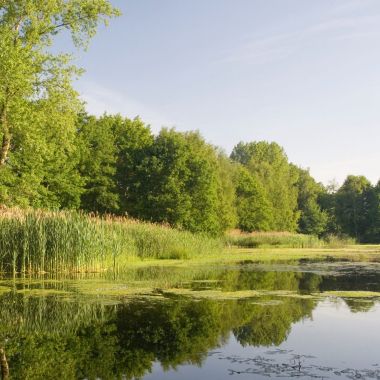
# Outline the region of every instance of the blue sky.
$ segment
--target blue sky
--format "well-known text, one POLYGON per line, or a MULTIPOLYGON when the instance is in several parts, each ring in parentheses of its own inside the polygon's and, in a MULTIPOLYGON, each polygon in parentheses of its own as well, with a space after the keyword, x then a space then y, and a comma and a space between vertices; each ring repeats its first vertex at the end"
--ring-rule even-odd
POLYGON ((79 53, 76 63, 85 68, 86 72, 75 85, 87 105, 88 111, 95 114, 120 113, 131 118, 138 115, 156 131, 162 126, 174 126, 179 130, 199 130, 207 141, 222 147, 229 153, 235 144, 241 141, 265 140, 278 142, 284 147, 291 161, 310 170, 317 180, 327 183, 334 178, 341 183, 347 174, 363 174, 375 183, 380 176, 380 0, 154 0, 112 0, 122 11, 124 16, 112 21, 109 28, 102 28, 86 53, 79 53))

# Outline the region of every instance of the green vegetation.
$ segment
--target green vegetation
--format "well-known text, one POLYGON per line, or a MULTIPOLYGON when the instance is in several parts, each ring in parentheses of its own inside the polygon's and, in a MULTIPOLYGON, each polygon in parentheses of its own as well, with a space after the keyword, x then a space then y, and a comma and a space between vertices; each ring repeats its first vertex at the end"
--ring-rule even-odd
POLYGON ((284 232, 273 233, 273 232, 237 233, 231 233, 226 235, 225 241, 229 245, 248 248, 265 247, 299 248, 319 248, 326 245, 324 241, 319 239, 317 236, 284 232))
MULTIPOLYGON (((191 260, 179 261, 166 261, 161 265, 174 265, 187 267, 191 267, 199 265, 210 265, 214 264, 226 265, 235 263, 276 264, 295 264, 313 262, 336 262, 343 266, 342 262, 380 262, 380 246, 355 245, 355 246, 336 248, 325 247, 319 248, 282 248, 270 247, 249 249, 251 248, 231 248, 219 253, 195 258, 191 260)), ((155 262, 147 262, 142 265, 151 265, 155 262)))
POLYGON ((379 250, 378 246, 337 249, 346 246, 350 241, 333 240, 326 242, 311 235, 284 233, 253 233, 249 234, 233 233, 224 238, 214 238, 204 234, 178 230, 165 225, 142 222, 127 218, 108 216, 97 216, 74 211, 51 211, 11 209, 2 208, 0 212, 0 272, 95 272, 108 271, 117 272, 143 260, 144 265, 150 265, 161 259, 166 259, 167 264, 190 259, 193 264, 220 261, 232 262, 240 260, 269 261, 276 260, 323 259, 329 256, 355 260, 354 255, 358 253, 368 254, 368 260, 373 259, 379 250), (250 247, 256 250, 226 249, 231 246, 250 247), (297 250, 288 250, 284 248, 304 248, 301 252, 297 250), (265 248, 272 248, 268 252, 265 248))
POLYGON ((60 212, 24 211, 12 209, 0 212, 0 269, 5 272, 24 271, 34 272, 49 271, 100 271, 111 269, 115 271, 119 270, 133 259, 183 259, 200 255, 214 254, 222 249, 221 241, 200 234, 196 235, 186 231, 179 231, 165 226, 139 222, 124 218, 96 217, 76 212, 60 212))
POLYGON ((210 350, 219 347, 231 332, 242 345, 268 346, 280 343, 285 340, 291 329, 292 324, 310 315, 316 303, 312 300, 292 300, 273 306, 239 302, 235 300, 224 302, 184 299, 153 301, 146 303, 136 300, 114 306, 85 303, 80 301, 66 302, 54 297, 47 297, 23 299, 21 295, 6 294, 1 300, 0 316, 2 321, 0 329, 0 343, 6 352, 12 379, 56 379, 58 374, 67 380, 82 378, 94 379, 99 378, 106 379, 123 378, 130 379, 141 378, 152 370, 153 362, 159 362, 166 371, 182 364, 192 364, 201 365, 210 350))
POLYGON ((315 235, 310 235, 297 233, 283 232, 261 232, 243 233, 239 231, 232 231, 226 234, 225 239, 227 246, 233 246, 249 248, 267 247, 296 248, 320 248, 324 247, 329 248, 341 248, 354 245, 356 243, 355 239, 349 237, 333 235, 329 235, 319 238, 315 235))
MULTIPOLYGON (((228 244, 243 246, 319 247, 324 244, 341 245, 346 236, 365 243, 380 243, 380 183, 374 186, 364 177, 349 176, 340 189, 328 188, 316 182, 307 171, 291 163, 282 147, 273 142, 259 141, 237 143, 230 156, 208 142, 197 132, 184 132, 163 128, 157 135, 140 119, 131 120, 118 115, 104 115, 98 118, 87 114, 71 83, 81 71, 72 65, 67 54, 53 52, 54 38, 63 31, 69 32, 76 47, 86 47, 100 25, 120 13, 106 0, 52 0, 45 4, 31 0, 16 1, 4 0, 0 5, 0 186, 0 206, 54 210, 81 210, 98 214, 132 218, 218 238, 230 229, 237 228, 245 232, 260 232, 249 236, 227 237, 228 244), (288 231, 269 234, 261 234, 270 231, 288 231)), ((44 227, 34 221, 33 213, 28 211, 23 227, 19 227, 19 220, 6 220, 1 242, 7 268, 23 269, 61 267, 63 261, 80 268, 98 266, 95 262, 108 262, 112 250, 116 256, 122 251, 140 257, 187 257, 196 251, 206 254, 211 251, 207 238, 197 235, 198 243, 194 243, 193 235, 171 231, 163 233, 135 232, 133 236, 148 236, 144 243, 126 243, 131 235, 117 232, 126 228, 115 222, 111 227, 103 221, 90 224, 84 215, 67 213, 64 218, 40 218, 44 227), (168 235, 183 236, 192 243, 170 245, 166 240, 168 235), (72 220, 73 227, 64 226, 65 217, 72 220), (65 258, 53 259, 59 250, 65 258)), ((166 231, 170 230, 156 226, 126 222, 128 229, 166 231)))
POLYGON ((297 190, 295 186, 297 179, 297 175, 292 165, 289 164, 288 159, 283 149, 277 143, 269 143, 261 141, 262 142, 240 143, 232 150, 231 158, 248 169, 254 180, 265 189, 265 194, 269 204, 269 210, 265 211, 268 216, 268 230, 277 231, 296 231, 299 217, 299 212, 297 209, 297 190))

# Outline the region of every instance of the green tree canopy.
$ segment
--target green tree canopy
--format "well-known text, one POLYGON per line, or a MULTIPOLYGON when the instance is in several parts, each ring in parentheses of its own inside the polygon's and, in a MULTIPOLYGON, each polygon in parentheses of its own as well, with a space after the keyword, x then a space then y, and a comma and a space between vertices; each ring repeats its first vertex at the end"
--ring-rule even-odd
POLYGON ((256 231, 268 231, 272 223, 273 215, 274 211, 269 201, 268 201, 266 193, 260 182, 243 166, 239 166, 236 175, 236 204, 238 219, 238 227, 242 230, 247 232, 256 231))
POLYGON ((324 193, 324 189, 321 184, 316 182, 309 172, 310 171, 293 166, 294 170, 298 171, 298 179, 297 183, 298 193, 298 209, 301 215, 299 221, 298 231, 302 233, 308 234, 321 235, 325 230, 327 224, 328 218, 327 212, 323 211, 322 210, 319 204, 319 197, 324 193))
POLYGON ((70 32, 75 46, 86 47, 89 40, 94 34, 100 22, 106 22, 109 17, 116 16, 119 12, 106 0, 2 0, 0 6, 0 201, 12 205, 31 205, 37 207, 79 207, 81 181, 75 170, 78 159, 76 148, 76 117, 82 106, 71 84, 72 78, 81 72, 70 63, 70 57, 66 54, 54 54, 51 48, 55 36, 63 31, 70 32))
POLYGON ((130 197, 135 200, 133 214, 137 217, 158 222, 165 222, 177 227, 187 229, 194 232, 205 232, 213 234, 223 233, 232 217, 226 215, 230 213, 223 203, 227 196, 221 197, 222 189, 229 184, 222 182, 221 177, 223 171, 220 166, 220 159, 215 148, 205 142, 198 132, 178 132, 173 129, 162 129, 152 145, 145 150, 141 163, 137 167, 137 183, 129 188, 130 197))
POLYGON ((79 133, 81 145, 81 158, 80 171, 85 183, 84 192, 81 199, 81 207, 88 211, 105 212, 119 214, 135 214, 135 205, 136 199, 132 189, 138 190, 140 186, 139 179, 136 174, 137 167, 145 155, 145 149, 153 143, 153 137, 149 128, 137 118, 133 120, 116 115, 115 116, 105 115, 99 118, 84 116, 79 119, 79 133))
POLYGON ((292 168, 284 151, 278 144, 261 141, 260 142, 240 143, 234 147, 231 156, 232 159, 244 165, 249 171, 253 175, 258 179, 265 190, 267 198, 271 205, 276 211, 273 215, 272 222, 269 228, 273 230, 294 231, 297 229, 297 225, 299 214, 297 207, 297 189, 296 184, 298 177, 298 173, 292 168))
POLYGON ((372 188, 371 183, 363 176, 357 176, 349 175, 336 194, 336 207, 335 211, 338 222, 341 227, 343 232, 360 240, 365 235, 370 225, 370 221, 368 217, 371 207, 371 203, 369 200, 372 188))

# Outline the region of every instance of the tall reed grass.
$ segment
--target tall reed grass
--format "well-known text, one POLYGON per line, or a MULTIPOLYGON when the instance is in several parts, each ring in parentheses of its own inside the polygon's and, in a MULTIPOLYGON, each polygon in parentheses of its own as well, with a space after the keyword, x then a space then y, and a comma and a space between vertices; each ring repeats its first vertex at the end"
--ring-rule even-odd
POLYGON ((0 272, 26 272, 91 271, 120 270, 133 259, 182 259, 211 253, 215 253, 223 248, 222 241, 210 238, 205 235, 176 230, 165 226, 135 221, 126 218, 106 217, 99 217, 78 212, 7 209, 1 209, 0 214, 0 272))

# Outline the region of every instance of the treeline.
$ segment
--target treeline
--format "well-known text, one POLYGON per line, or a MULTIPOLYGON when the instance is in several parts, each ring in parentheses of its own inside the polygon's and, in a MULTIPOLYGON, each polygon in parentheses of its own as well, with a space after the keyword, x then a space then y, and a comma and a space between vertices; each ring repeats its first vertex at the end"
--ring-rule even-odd
POLYGON ((164 128, 156 135, 140 120, 107 115, 98 118, 81 113, 72 128, 68 128, 66 123, 50 122, 49 115, 29 122, 33 125, 33 134, 30 127, 16 131, 7 161, 0 169, 0 203, 5 205, 51 209, 80 209, 101 214, 107 213, 167 224, 174 227, 195 232, 205 232, 211 235, 219 235, 232 228, 238 228, 244 231, 288 231, 323 236, 331 234, 347 235, 363 242, 380 242, 380 183, 373 187, 365 177, 349 176, 339 189, 331 189, 315 181, 308 171, 290 163, 282 147, 277 144, 263 141, 237 144, 229 157, 220 149, 211 145, 197 132, 183 132, 164 128))
POLYGON ((347 234, 361 241, 380 242, 379 201, 380 185, 373 187, 364 177, 349 177, 338 191, 330 191, 313 179, 307 171, 290 163, 283 149, 275 143, 259 142, 239 143, 229 157, 219 149, 209 144, 196 132, 182 133, 172 129, 163 129, 157 136, 139 119, 131 120, 116 116, 91 117, 83 113, 83 105, 71 82, 82 72, 73 65, 71 56, 52 49, 56 36, 63 32, 70 35, 76 48, 85 48, 100 25, 121 14, 108 0, 79 1, 75 0, 52 0, 48 2, 3 0, 0 7, 0 205, 54 209, 81 209, 92 212, 124 215, 149 221, 162 222, 181 229, 218 235, 229 229, 237 227, 244 231, 295 231, 322 236, 328 234, 347 234))

